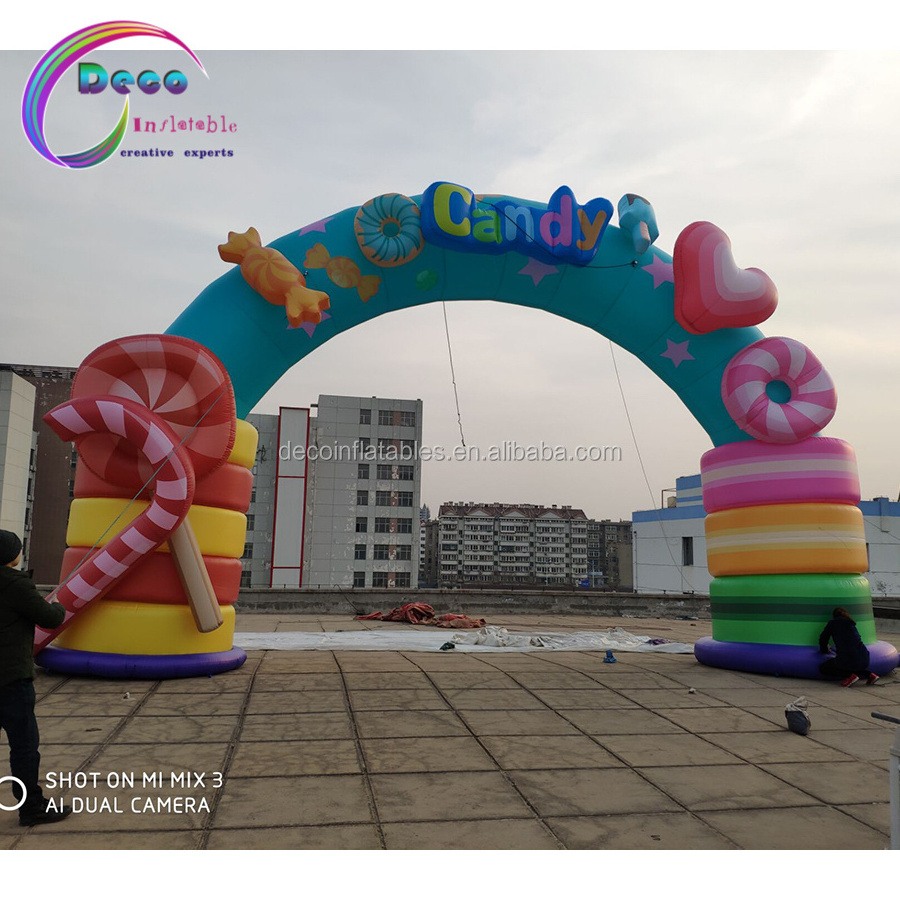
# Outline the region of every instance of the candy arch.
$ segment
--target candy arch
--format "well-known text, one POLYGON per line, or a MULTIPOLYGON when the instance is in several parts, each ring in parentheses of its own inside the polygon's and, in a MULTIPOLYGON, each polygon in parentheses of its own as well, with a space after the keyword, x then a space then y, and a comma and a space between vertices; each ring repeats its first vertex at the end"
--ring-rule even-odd
MULTIPOLYGON (((294 231, 263 247, 256 230, 231 235, 219 253, 227 262, 241 262, 202 291, 165 333, 205 346, 222 362, 232 382, 238 419, 245 417, 285 372, 331 337, 383 314, 436 301, 492 300, 541 309, 593 329, 639 358, 673 390, 707 433, 715 450, 740 458, 745 447, 760 471, 783 471, 794 463, 769 459, 822 439, 792 432, 769 443, 754 439, 785 382, 766 392, 764 410, 723 389, 742 353, 768 359, 766 339, 756 326, 774 310, 775 288, 759 270, 732 270, 718 305, 697 303, 704 290, 690 291, 691 267, 704 242, 730 254, 728 238, 708 223, 696 223, 683 231, 673 257, 652 245, 657 233, 652 207, 636 195, 625 195, 619 203, 619 227, 608 224, 611 204, 597 200, 578 208, 571 191, 561 187, 546 204, 500 195, 475 195, 461 187, 438 182, 421 195, 387 194, 294 231), (569 213, 574 224, 605 222, 588 254, 572 238, 566 243, 569 213), (442 189, 451 193, 449 225, 434 213, 442 189), (735 315, 732 310, 753 305, 744 294, 759 283, 751 313, 735 315), (297 283, 281 297, 272 283, 280 278, 297 283), (543 230, 545 214, 559 224, 543 230), (749 434, 741 414, 755 422, 749 434)), ((712 590, 713 638, 697 642, 696 657, 708 665, 805 677, 818 677, 816 638, 835 605, 851 606, 870 651, 873 671, 887 672, 897 664, 897 650, 875 639, 870 595, 855 557, 834 573, 813 553, 814 563, 797 562, 749 574, 733 563, 714 579, 712 590)), ((851 517, 859 498, 854 459, 849 488, 835 501, 826 478, 804 478, 805 494, 795 499, 789 489, 767 507, 746 495, 710 516, 738 516, 737 528, 762 529, 757 537, 764 556, 766 527, 786 536, 778 521, 788 507, 821 503, 851 517)), ((217 653, 197 653, 199 671, 217 671, 239 664, 230 645, 217 647, 223 663, 210 663, 217 653)), ((721 498, 720 457, 709 463, 710 495, 721 498)), ((818 531, 814 513, 788 526, 802 539, 804 528, 818 531)), ((806 476, 825 473, 816 444, 809 453, 816 463, 806 476)), ((807 362, 806 390, 822 383, 807 362)), ((162 653, 148 671, 158 676, 166 667, 162 653)), ((54 668, 84 665, 56 656, 54 668)), ((44 651, 78 656, 82 648, 44 651)), ((106 674, 121 674, 119 662, 106 674)), ((791 358, 792 344, 779 350, 791 358)))

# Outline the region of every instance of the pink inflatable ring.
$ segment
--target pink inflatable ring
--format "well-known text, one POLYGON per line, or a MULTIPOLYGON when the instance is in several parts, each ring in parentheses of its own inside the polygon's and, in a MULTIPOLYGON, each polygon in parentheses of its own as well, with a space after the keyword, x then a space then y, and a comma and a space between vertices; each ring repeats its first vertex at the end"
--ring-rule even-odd
POLYGON ((827 425, 835 413, 837 398, 833 382, 817 357, 799 341, 783 337, 761 339, 743 349, 727 365, 723 375, 722 394, 724 405, 739 428, 753 437, 765 442, 787 444, 801 441, 815 434, 827 425))

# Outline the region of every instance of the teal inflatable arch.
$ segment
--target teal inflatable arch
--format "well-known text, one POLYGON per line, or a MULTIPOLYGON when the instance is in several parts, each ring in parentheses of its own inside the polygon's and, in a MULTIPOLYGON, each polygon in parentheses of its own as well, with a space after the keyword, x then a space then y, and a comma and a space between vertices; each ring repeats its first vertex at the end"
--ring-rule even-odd
MULTIPOLYGON (((436 301, 493 300, 544 310, 593 329, 638 357, 675 391, 716 445, 748 439, 722 405, 721 384, 724 368, 737 351, 763 337, 756 327, 734 328, 697 336, 687 332, 674 320, 672 258, 652 245, 638 254, 630 235, 615 226, 605 227, 591 260, 582 266, 549 255, 526 237, 548 205, 509 197, 487 196, 477 201, 487 208, 510 206, 533 213, 502 217, 501 224, 525 239, 525 245, 506 248, 494 241, 505 252, 482 252, 460 240, 455 250, 426 239, 417 255, 406 263, 388 267, 375 265, 363 254, 355 223, 362 208, 351 208, 276 240, 270 245, 304 273, 307 287, 323 291, 331 297, 326 319, 314 327, 290 328, 283 308, 263 302, 236 267, 208 286, 168 329, 168 333, 191 338, 208 347, 222 360, 233 380, 239 416, 245 416, 285 372, 331 337, 383 314, 436 301), (340 287, 330 278, 326 266, 336 260, 351 273, 340 287), (325 268, 311 268, 307 256, 318 244, 328 252, 325 268), (368 276, 379 280, 375 293, 363 300, 358 281, 368 276)), ((407 198, 421 208, 423 196, 407 198)), ((325 254, 320 252, 311 261, 323 263, 325 254)))
POLYGON ((791 338, 765 338, 756 327, 774 311, 778 292, 763 271, 736 267, 727 235, 709 222, 692 223, 679 234, 672 257, 652 245, 658 234, 653 208, 643 198, 628 193, 618 202, 618 227, 611 225, 613 205, 600 197, 580 206, 569 187, 558 188, 546 204, 502 195, 477 195, 462 185, 438 181, 419 195, 386 194, 304 227, 264 247, 256 230, 230 235, 218 251, 225 262, 240 263, 206 288, 166 332, 201 343, 222 361, 233 382, 238 417, 245 417, 286 371, 334 335, 389 312, 438 301, 493 300, 544 310, 594 330, 639 358, 673 390, 706 431, 714 448, 701 461, 714 636, 698 641, 694 655, 707 665, 804 677, 840 676, 849 666, 884 673, 897 666, 897 649, 875 639, 870 589, 864 575, 867 564, 855 456, 846 442, 817 436, 833 415, 837 396, 826 371, 810 350, 791 338), (852 661, 822 653, 819 633, 838 605, 854 617, 867 650, 852 661))

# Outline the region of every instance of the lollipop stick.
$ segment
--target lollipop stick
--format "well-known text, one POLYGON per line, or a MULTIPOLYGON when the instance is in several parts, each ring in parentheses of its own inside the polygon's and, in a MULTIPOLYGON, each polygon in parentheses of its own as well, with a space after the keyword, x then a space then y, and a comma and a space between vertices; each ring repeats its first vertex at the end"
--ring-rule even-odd
POLYGON ((177 571, 188 600, 198 631, 205 633, 213 631, 223 624, 223 618, 208 571, 199 548, 195 534, 187 518, 181 524, 170 536, 168 542, 177 571))

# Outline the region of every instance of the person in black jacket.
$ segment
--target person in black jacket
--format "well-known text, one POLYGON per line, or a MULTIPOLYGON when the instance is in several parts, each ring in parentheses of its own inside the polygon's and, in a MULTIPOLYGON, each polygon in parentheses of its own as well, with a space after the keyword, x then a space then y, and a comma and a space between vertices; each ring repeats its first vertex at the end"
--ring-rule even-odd
POLYGON ((58 603, 48 603, 36 589, 30 577, 16 568, 21 560, 21 542, 17 535, 0 529, 0 726, 7 734, 11 774, 18 781, 12 781, 12 791, 19 805, 19 822, 23 827, 60 821, 71 813, 71 809, 49 810, 39 782, 39 732, 35 714, 34 667, 33 657, 34 629, 36 625, 49 629, 57 628, 64 620, 66 610, 58 603))
POLYGON ((819 648, 821 653, 828 653, 829 639, 834 643, 835 655, 821 664, 819 668, 821 674, 833 678, 842 678, 842 686, 849 687, 864 678, 870 686, 878 680, 877 675, 868 670, 870 660, 869 653, 860 636, 855 623, 845 608, 839 607, 833 610, 832 619, 826 625, 819 638, 819 648))

